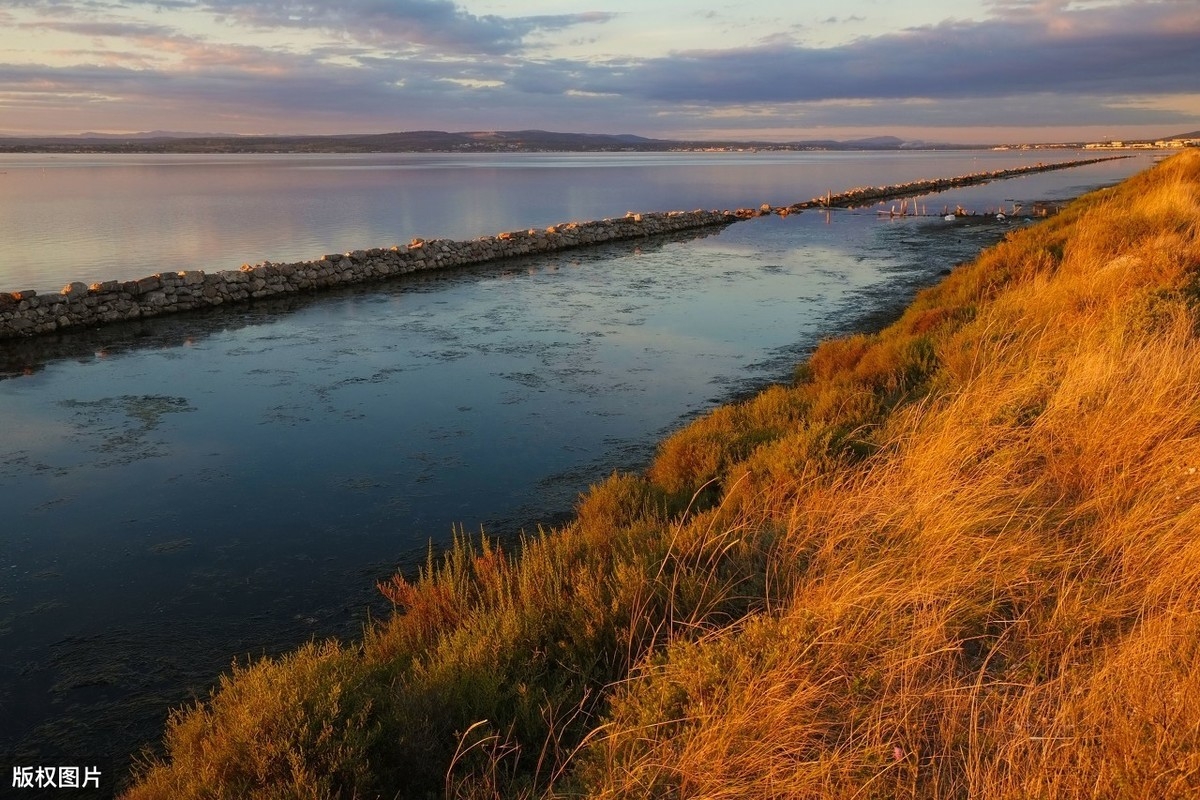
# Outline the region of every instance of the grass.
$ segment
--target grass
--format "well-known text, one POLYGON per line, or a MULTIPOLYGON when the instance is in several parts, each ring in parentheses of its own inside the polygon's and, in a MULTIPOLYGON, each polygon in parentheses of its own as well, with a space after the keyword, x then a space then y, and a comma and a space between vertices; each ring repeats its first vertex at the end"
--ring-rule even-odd
POLYGON ((727 798, 1190 797, 1200 792, 1200 269, 1200 152, 1185 152, 1114 189, 1090 194, 1053 219, 1017 233, 920 295, 899 320, 880 333, 823 342, 793 383, 715 411, 666 440, 646 475, 616 474, 583 496, 572 524, 525 539, 509 554, 490 542, 462 540, 411 581, 397 576, 380 587, 397 611, 354 644, 311 644, 286 657, 235 668, 207 702, 174 713, 165 737, 165 758, 146 760, 126 798, 622 797, 727 798))

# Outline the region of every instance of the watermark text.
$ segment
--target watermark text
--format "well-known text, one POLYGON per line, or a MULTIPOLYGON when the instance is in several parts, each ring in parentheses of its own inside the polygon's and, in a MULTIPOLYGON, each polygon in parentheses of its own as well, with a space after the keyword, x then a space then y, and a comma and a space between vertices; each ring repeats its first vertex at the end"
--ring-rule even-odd
POLYGON ((101 770, 97 767, 59 766, 14 766, 12 770, 12 789, 39 789, 58 788, 62 789, 87 788, 100 788, 101 770))

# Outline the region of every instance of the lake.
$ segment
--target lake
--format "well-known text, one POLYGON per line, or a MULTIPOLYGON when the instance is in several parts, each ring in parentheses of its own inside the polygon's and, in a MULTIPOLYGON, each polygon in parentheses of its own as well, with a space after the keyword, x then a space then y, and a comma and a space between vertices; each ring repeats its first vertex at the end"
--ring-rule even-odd
MULTIPOLYGON (((510 537, 567 518, 579 493, 613 471, 643 468, 660 438, 713 405, 782 379, 822 336, 879 323, 940 274, 1023 223, 986 217, 949 223, 937 218, 888 219, 868 209, 760 218, 694 234, 601 246, 24 342, 0 342, 0 500, 5 510, 0 559, 0 764, 101 764, 111 785, 127 768, 129 753, 158 739, 169 707, 206 692, 232 659, 281 652, 314 636, 356 636, 369 615, 387 612, 373 585, 398 568, 410 571, 457 531, 510 537)), ((284 260, 426 236, 461 237, 640 210, 790 203, 825 192, 1053 160, 1043 154, 973 153, 700 155, 324 156, 257 158, 25 156, 0 160, 0 185, 22 187, 1 200, 0 286, 53 286, 74 279, 138 277, 162 269, 221 268, 244 261, 284 260)), ((933 214, 946 205, 982 209, 1070 196, 1148 167, 1142 158, 1014 179, 923 198, 933 214)))

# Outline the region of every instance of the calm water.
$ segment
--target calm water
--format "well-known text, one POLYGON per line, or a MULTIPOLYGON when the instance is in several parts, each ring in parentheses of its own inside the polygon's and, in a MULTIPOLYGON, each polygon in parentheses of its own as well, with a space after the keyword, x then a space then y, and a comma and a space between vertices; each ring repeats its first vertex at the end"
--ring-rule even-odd
POLYGON ((0 291, 59 289, 70 281, 128 280, 161 271, 232 269, 246 262, 305 260, 327 253, 407 242, 414 237, 472 238, 502 231, 622 215, 626 212, 789 204, 835 190, 1084 157, 1080 152, 1045 151, 1035 153, 974 151, 901 153, 593 154, 440 155, 436 154, 195 156, 191 155, 0 155, 0 291))
MULTIPOLYGON (((374 603, 374 581, 420 562, 429 543, 444 544, 456 528, 508 536, 568 514, 579 492, 613 471, 644 466, 658 438, 713 404, 785 375, 817 339, 895 310, 919 287, 1012 228, 992 221, 886 220, 867 210, 758 219, 704 234, 603 247, 31 342, 0 343, 0 500, 0 770, 11 764, 101 764, 111 779, 123 773, 129 752, 158 737, 169 706, 204 693, 232 658, 281 651, 313 636, 356 634, 374 603)), ((168 175, 188 175, 187 197, 210 197, 208 228, 197 230, 199 211, 159 217, 163 233, 109 234, 176 253, 211 251, 219 218, 237 240, 279 241, 230 209, 253 209, 259 220, 282 218, 304 186, 298 216, 280 230, 317 239, 306 220, 333 238, 296 256, 371 244, 407 227, 366 201, 421 182, 457 220, 418 215, 410 233, 458 236, 638 208, 789 202, 825 189, 778 176, 794 163, 745 161, 748 187, 735 185, 737 159, 702 159, 547 157, 472 160, 457 171, 446 158, 280 159, 268 166, 218 159, 209 171, 195 158, 86 160, 56 168, 118 186, 157 186, 139 212, 129 205, 116 216, 128 221, 165 212, 168 175), (589 197, 577 178, 599 182, 600 199, 589 197), (354 218, 363 210, 352 242, 339 226, 354 218), (330 223, 306 195, 321 194, 330 223), (708 186, 692 170, 727 182, 708 186), (457 200, 436 178, 459 186, 457 200), (643 181, 635 202, 627 181, 643 181)), ((924 199, 932 212, 946 204, 980 208, 1069 195, 1135 172, 1148 162, 1134 160, 1007 181, 924 199)), ((77 271, 88 247, 76 236, 89 229, 97 250, 116 247, 88 224, 103 212, 73 196, 53 213, 69 242, 45 249, 21 228, 1 246, 63 259, 32 274, 77 271)), ((911 157, 839 157, 852 179, 827 179, 832 188, 967 172, 976 157, 923 154, 911 157)), ((5 195, 4 214, 41 218, 5 195)))

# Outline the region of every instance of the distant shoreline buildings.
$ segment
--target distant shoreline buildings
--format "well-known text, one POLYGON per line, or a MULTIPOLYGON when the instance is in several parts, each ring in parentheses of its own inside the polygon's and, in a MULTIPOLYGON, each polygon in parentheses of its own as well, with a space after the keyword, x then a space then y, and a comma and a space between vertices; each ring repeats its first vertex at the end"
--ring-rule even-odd
POLYGON ((1088 143, 1084 145, 1084 149, 1093 150, 1153 149, 1175 149, 1200 146, 1200 138, 1177 138, 1168 140, 1146 141, 1130 141, 1114 140, 1106 142, 1088 143))

